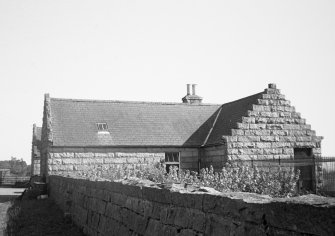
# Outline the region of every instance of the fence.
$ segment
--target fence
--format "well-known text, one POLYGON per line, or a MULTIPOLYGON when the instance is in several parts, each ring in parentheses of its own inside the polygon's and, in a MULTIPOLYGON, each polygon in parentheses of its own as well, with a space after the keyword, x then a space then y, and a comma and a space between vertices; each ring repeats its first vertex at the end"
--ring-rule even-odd
POLYGON ((320 171, 322 174, 322 186, 320 190, 331 195, 335 195, 335 157, 322 157, 316 159, 316 163, 320 165, 317 165, 321 168, 320 171))
POLYGON ((13 176, 8 175, 0 177, 0 185, 3 186, 11 186, 24 187, 29 184, 30 176, 26 176, 22 177, 18 176, 13 176))
POLYGON ((277 170, 273 167, 290 168, 295 168, 295 170, 300 170, 300 179, 298 185, 300 189, 310 190, 308 191, 314 190, 313 183, 316 175, 315 171, 316 171, 321 180, 318 190, 322 192, 326 193, 330 195, 335 195, 335 157, 318 157, 314 158, 292 159, 259 160, 246 160, 240 161, 244 164, 252 166, 256 166, 261 169, 269 171, 270 170, 277 170))

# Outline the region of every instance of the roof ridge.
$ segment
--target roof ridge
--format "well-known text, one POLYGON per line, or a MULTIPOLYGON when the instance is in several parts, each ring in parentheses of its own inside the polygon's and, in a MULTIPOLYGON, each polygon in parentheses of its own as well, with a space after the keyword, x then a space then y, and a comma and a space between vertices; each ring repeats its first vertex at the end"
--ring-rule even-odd
POLYGON ((223 104, 220 109, 222 109, 216 118, 217 119, 216 123, 221 125, 214 125, 210 135, 209 134, 208 139, 204 145, 205 146, 212 145, 219 143, 221 139, 222 135, 231 135, 231 131, 237 124, 242 118, 249 109, 249 104, 257 104, 257 99, 261 97, 264 92, 260 92, 231 102, 223 104))
POLYGON ((235 100, 227 103, 222 104, 222 106, 238 102, 242 101, 242 100, 250 98, 254 96, 263 94, 265 92, 260 92, 252 95, 250 95, 246 97, 235 100))
POLYGON ((82 102, 103 103, 125 103, 132 104, 130 103, 137 104, 148 104, 167 105, 173 105, 192 106, 222 106, 237 102, 254 96, 259 95, 264 93, 264 91, 251 95, 232 101, 225 103, 219 103, 221 104, 215 103, 206 103, 192 104, 186 103, 166 102, 162 102, 142 101, 137 101, 117 100, 107 100, 101 99, 103 100, 95 99, 81 99, 63 98, 58 98, 50 97, 51 100, 59 101, 63 101, 82 102))
POLYGON ((62 101, 81 102, 100 103, 118 103, 137 104, 148 104, 167 105, 173 105, 192 106, 220 106, 223 104, 206 103, 194 104, 182 103, 164 102, 160 102, 140 101, 135 101, 115 100, 107 100, 87 99, 77 99, 57 98, 50 98, 51 100, 56 101, 62 101))

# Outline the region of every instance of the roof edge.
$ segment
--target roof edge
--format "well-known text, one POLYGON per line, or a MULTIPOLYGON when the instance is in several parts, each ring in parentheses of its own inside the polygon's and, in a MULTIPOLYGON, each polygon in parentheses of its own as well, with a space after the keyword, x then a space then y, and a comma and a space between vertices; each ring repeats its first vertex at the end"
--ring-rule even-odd
POLYGON ((56 145, 52 145, 51 148, 199 148, 202 146, 198 145, 184 145, 186 146, 180 145, 139 145, 94 145, 80 146, 70 145, 72 146, 56 145))
POLYGON ((230 102, 224 103, 207 103, 191 104, 187 103, 167 102, 160 102, 142 101, 138 101, 118 100, 111 100, 85 99, 81 99, 63 98, 59 98, 49 97, 49 94, 46 94, 50 100, 57 101, 63 101, 82 102, 101 103, 118 103, 137 104, 148 104, 167 105, 172 105, 191 106, 221 106, 241 101, 242 100, 258 95, 260 95, 264 93, 264 91, 258 93, 241 98, 230 102))
POLYGON ((261 92, 251 95, 247 96, 243 98, 241 98, 237 100, 232 101, 227 103, 222 104, 222 106, 230 104, 241 101, 245 99, 251 98, 252 97, 258 95, 264 94, 264 90, 263 92, 261 92))
POLYGON ((164 102, 159 102, 141 101, 134 101, 116 100, 103 100, 85 99, 75 99, 57 98, 49 98, 53 101, 62 101, 81 102, 100 103, 116 103, 139 104, 148 104, 167 105, 172 105, 191 106, 221 106, 222 104, 207 103, 193 104, 182 103, 164 102))

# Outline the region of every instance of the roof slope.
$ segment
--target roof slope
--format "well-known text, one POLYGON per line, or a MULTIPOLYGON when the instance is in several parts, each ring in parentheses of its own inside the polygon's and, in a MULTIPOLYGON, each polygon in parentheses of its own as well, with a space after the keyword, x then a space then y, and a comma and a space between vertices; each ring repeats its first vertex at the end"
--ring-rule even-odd
POLYGON ((221 105, 221 110, 214 125, 213 130, 210 135, 205 145, 210 145, 215 144, 222 143, 222 139, 221 139, 223 135, 231 135, 231 131, 233 128, 237 128, 237 123, 242 121, 242 117, 247 115, 248 109, 252 109, 252 104, 257 104, 257 99, 261 97, 262 92, 225 104, 221 105))
POLYGON ((191 105, 179 103, 122 102, 118 101, 78 100, 50 98, 53 146, 161 146, 200 146, 205 140, 212 125, 215 114, 221 105, 191 105), (107 122, 109 133, 103 132, 98 132, 96 124, 100 122, 107 122))

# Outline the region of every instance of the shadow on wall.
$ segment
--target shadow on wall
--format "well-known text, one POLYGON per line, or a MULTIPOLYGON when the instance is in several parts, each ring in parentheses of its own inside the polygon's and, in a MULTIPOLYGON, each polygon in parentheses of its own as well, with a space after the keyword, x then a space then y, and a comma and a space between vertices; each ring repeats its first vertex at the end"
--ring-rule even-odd
POLYGON ((83 236, 84 234, 69 220, 65 218, 63 213, 55 203, 50 199, 39 200, 33 199, 28 199, 18 200, 18 199, 14 201, 12 206, 8 209, 7 214, 8 219, 7 226, 5 230, 4 235, 12 236, 17 235, 52 235, 75 236, 83 236))

